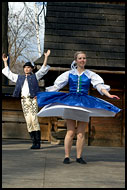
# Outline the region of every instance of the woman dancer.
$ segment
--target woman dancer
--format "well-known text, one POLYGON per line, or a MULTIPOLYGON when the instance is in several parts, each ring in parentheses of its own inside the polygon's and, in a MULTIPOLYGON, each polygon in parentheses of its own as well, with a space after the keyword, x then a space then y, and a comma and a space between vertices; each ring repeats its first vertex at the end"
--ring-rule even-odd
POLYGON ((68 165, 70 162, 70 156, 71 148, 73 140, 76 132, 77 134, 77 140, 76 144, 77 150, 77 155, 76 162, 82 164, 86 164, 86 161, 82 158, 82 154, 84 143, 84 135, 85 123, 89 121, 89 116, 98 116, 103 117, 110 116, 112 117, 121 110, 109 102, 108 102, 98 98, 88 95, 88 91, 91 83, 94 88, 98 90, 101 95, 105 95, 110 98, 120 99, 118 96, 109 94, 110 87, 109 85, 105 85, 103 79, 99 75, 92 71, 85 69, 86 61, 86 53, 81 51, 77 51, 74 56, 74 60, 71 66, 71 70, 67 71, 62 74, 55 80, 54 85, 46 88, 46 92, 39 92, 37 95, 37 99, 39 107, 43 107, 37 115, 41 117, 50 116, 60 116, 67 120, 67 133, 65 137, 64 143, 65 147, 65 157, 63 163, 68 165), (57 92, 67 84, 69 82, 69 93, 57 92), (77 131, 75 130, 76 124, 77 119, 77 131))

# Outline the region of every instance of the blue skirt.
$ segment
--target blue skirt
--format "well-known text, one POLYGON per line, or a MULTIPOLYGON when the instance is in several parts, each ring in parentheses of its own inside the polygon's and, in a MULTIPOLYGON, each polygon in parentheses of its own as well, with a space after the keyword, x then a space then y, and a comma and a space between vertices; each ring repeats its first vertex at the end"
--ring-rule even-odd
POLYGON ((41 107, 45 106, 46 105, 54 103, 61 104, 69 106, 74 106, 78 107, 94 109, 95 112, 95 109, 100 110, 106 110, 112 112, 117 113, 121 111, 122 110, 112 104, 99 98, 91 96, 87 94, 83 93, 74 93, 68 92, 70 93, 58 92, 38 92, 37 94, 37 98, 38 106, 41 107))

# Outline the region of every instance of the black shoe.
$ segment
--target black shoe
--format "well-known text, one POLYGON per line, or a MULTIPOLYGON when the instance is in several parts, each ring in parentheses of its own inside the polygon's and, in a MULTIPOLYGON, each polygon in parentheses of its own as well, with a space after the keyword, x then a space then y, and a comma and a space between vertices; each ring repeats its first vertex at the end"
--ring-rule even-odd
POLYGON ((35 131, 31 131, 33 132, 29 132, 33 145, 32 144, 31 149, 36 149, 36 142, 35 135, 35 131))
POLYGON ((70 159, 67 157, 66 157, 63 162, 65 164, 70 164, 70 159))
POLYGON ((36 149, 40 149, 41 145, 41 141, 40 143, 41 139, 41 131, 39 130, 37 131, 35 131, 35 135, 36 143, 36 149))
POLYGON ((76 161, 77 162, 81 164, 87 164, 87 162, 81 158, 77 158, 76 161))
POLYGON ((31 139, 33 143, 33 146, 32 144, 31 149, 40 149, 41 144, 40 143, 40 139, 41 135, 40 130, 39 131, 35 131, 29 132, 31 139))
POLYGON ((31 149, 37 149, 37 145, 33 143, 33 146, 32 144, 31 149))
POLYGON ((37 143, 36 145, 36 149, 40 149, 40 143, 37 143))

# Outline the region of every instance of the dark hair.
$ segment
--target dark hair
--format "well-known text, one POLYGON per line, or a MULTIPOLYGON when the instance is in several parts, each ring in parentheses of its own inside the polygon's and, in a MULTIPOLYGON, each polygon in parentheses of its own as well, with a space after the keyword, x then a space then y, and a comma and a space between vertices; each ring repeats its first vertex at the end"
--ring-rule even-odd
POLYGON ((31 62, 26 62, 23 67, 24 68, 26 66, 30 66, 31 68, 35 68, 34 67, 31 62))

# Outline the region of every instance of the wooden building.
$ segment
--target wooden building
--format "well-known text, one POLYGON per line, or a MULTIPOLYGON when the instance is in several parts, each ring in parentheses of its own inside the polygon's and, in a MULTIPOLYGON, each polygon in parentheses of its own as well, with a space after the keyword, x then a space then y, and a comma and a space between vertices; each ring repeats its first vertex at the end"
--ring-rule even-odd
MULTIPOLYGON (((104 79, 105 83, 111 86, 111 93, 119 96, 121 100, 110 99, 105 96, 102 97, 96 90, 91 87, 89 93, 91 95, 101 98, 110 102, 122 109, 123 110, 113 118, 107 117, 103 118, 95 117, 91 117, 90 121, 85 130, 86 145, 107 146, 124 146, 125 128, 125 55, 125 3, 115 3, 87 2, 48 2, 45 31, 45 50, 49 49, 51 50, 51 54, 48 60, 48 63, 51 67, 50 71, 44 76, 45 86, 53 85, 54 80, 63 72, 70 69, 71 62, 74 60, 73 56, 76 51, 82 50, 86 52, 87 56, 87 63, 86 68, 94 71, 100 75, 104 79)), ((10 91, 6 90, 6 86, 3 86, 3 129, 8 128, 12 134, 12 129, 18 122, 17 132, 15 138, 22 131, 24 138, 28 138, 27 134, 24 133, 26 125, 22 113, 20 105, 20 101, 16 99, 12 101, 12 98, 4 95, 11 94, 12 89, 10 86, 10 91)), ((42 140, 47 140, 51 141, 52 136, 63 141, 66 131, 66 121, 59 118, 38 118, 40 119, 42 134, 43 132, 42 140)), ((41 65, 43 61, 43 56, 34 62, 38 65, 41 65)), ((7 137, 6 130, 3 130, 3 137, 7 137)), ((61 91, 68 91, 68 85, 61 91)))
MULTIPOLYGON (((86 137, 86 143, 89 145, 116 146, 120 146, 124 145, 124 114, 125 104, 124 106, 125 98, 124 100, 125 92, 125 71, 124 73, 125 65, 125 7, 124 3, 110 3, 78 2, 48 2, 46 21, 45 40, 45 50, 50 49, 51 51, 51 55, 49 58, 48 63, 52 68, 45 77, 45 86, 50 86, 56 78, 58 76, 63 72, 69 69, 72 62, 74 53, 81 50, 85 51, 87 55, 87 63, 86 68, 90 69, 96 72, 104 79, 105 83, 111 86, 111 93, 120 96, 120 100, 112 100, 104 96, 102 97, 96 90, 91 87, 89 94, 103 99, 108 101, 121 108, 123 110, 113 118, 91 118, 89 125, 87 127, 85 135, 86 137)), ((42 64, 44 58, 42 57, 36 60, 36 64, 42 64)), ((62 138, 62 131, 58 132, 57 138, 62 138)), ((67 91, 69 87, 65 87, 62 91, 67 91)))

